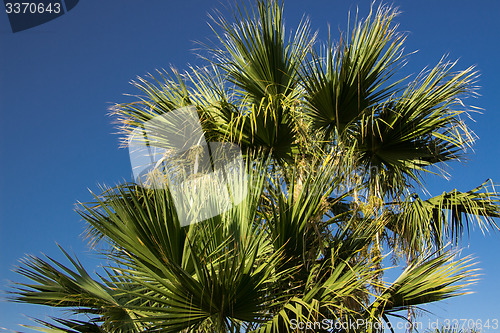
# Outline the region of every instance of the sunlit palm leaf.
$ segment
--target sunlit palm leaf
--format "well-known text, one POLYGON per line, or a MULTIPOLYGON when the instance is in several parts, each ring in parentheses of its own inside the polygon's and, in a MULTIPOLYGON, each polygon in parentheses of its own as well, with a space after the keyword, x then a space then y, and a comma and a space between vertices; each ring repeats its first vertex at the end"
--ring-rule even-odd
POLYGON ((413 261, 395 281, 383 291, 377 299, 370 307, 369 311, 370 313, 391 315, 396 312, 407 309, 412 306, 429 303, 442 300, 451 297, 465 294, 464 288, 470 284, 477 270, 472 268, 471 257, 466 257, 455 261, 456 253, 448 251, 437 255, 434 253, 423 255, 413 261))
POLYGON ((480 186, 465 193, 455 190, 423 201, 418 196, 409 197, 407 201, 392 206, 401 211, 392 217, 392 221, 386 226, 398 236, 404 248, 413 253, 418 252, 425 246, 434 245, 439 248, 448 241, 452 241, 456 244, 464 234, 464 229, 468 233, 471 227, 477 226, 481 231, 494 230, 500 230, 494 219, 500 217, 499 200, 498 194, 494 190, 488 189, 487 182, 480 186))
POLYGON ((355 21, 353 30, 348 40, 341 39, 335 51, 330 43, 324 56, 315 54, 304 75, 302 83, 306 90, 305 98, 307 102, 309 116, 311 123, 311 130, 324 130, 328 133, 335 133, 334 128, 341 133, 350 124, 368 112, 370 108, 383 101, 396 91, 398 81, 392 83, 388 82, 398 67, 402 65, 402 45, 405 38, 396 32, 396 27, 391 24, 398 11, 387 7, 379 7, 375 13, 371 12, 364 21, 355 21))
POLYGON ((419 171, 428 170, 430 166, 438 166, 437 163, 459 159, 473 140, 473 136, 470 131, 460 117, 466 112, 460 99, 473 92, 473 84, 476 74, 472 68, 455 73, 450 72, 454 64, 448 63, 440 63, 428 72, 423 74, 412 83, 400 97, 393 97, 382 103, 373 112, 362 119, 361 126, 359 130, 358 144, 360 163, 365 166, 372 189, 377 183, 383 192, 401 192, 401 186, 407 185, 409 179, 419 181, 419 171))

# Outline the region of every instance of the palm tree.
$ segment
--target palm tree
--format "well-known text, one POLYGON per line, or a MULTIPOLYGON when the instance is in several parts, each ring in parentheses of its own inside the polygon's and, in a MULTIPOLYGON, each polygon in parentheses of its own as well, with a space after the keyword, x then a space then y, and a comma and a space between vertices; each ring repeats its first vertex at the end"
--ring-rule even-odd
MULTIPOLYGON (((424 304, 467 293, 464 288, 474 280, 475 272, 470 258, 456 259, 456 242, 473 222, 483 229, 497 228, 494 219, 500 216, 499 196, 487 183, 467 192, 452 191, 424 200, 414 193, 423 186, 424 172, 439 173, 444 162, 458 160, 475 137, 461 118, 468 111, 461 99, 474 94, 475 69, 453 72, 454 63, 443 62, 413 78, 394 79, 407 57, 403 52, 404 37, 393 23, 398 11, 382 5, 372 10, 365 20, 355 20, 353 27, 335 44, 331 41, 320 48, 305 19, 288 39, 283 22, 283 5, 274 0, 259 0, 254 11, 239 6, 231 22, 221 16, 214 19, 213 29, 220 43, 216 46, 207 46, 212 55, 207 59, 209 66, 182 72, 158 72, 157 77, 141 78, 133 84, 145 94, 133 102, 112 107, 126 137, 151 120, 183 107, 195 108, 207 142, 230 142, 242 148, 245 172, 224 175, 242 199, 232 208, 198 223, 182 226, 170 187, 150 188, 133 183, 105 189, 90 203, 80 205, 78 212, 88 224, 87 233, 95 248, 107 257, 110 262, 97 277, 92 277, 78 261, 65 253, 71 267, 50 258, 28 257, 17 271, 32 281, 18 284, 12 295, 15 301, 69 309, 75 318, 55 318, 53 323, 37 320, 43 332, 228 332, 379 331, 380 324, 424 304), (383 247, 394 249, 390 255, 406 259, 406 268, 394 282, 384 282, 383 247), (354 328, 341 323, 362 322, 354 328)), ((167 145, 160 136, 152 145, 167 145)), ((207 188, 208 196, 217 194, 215 189, 207 188)))

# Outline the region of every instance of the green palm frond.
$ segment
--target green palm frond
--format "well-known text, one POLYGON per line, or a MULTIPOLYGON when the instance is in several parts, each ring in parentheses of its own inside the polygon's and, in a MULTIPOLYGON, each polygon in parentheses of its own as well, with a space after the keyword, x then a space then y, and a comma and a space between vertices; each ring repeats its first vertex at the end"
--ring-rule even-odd
POLYGON ((319 322, 325 319, 342 321, 355 320, 363 314, 368 305, 367 301, 372 293, 369 286, 373 284, 374 277, 379 274, 381 269, 379 263, 382 258, 365 258, 362 253, 370 243, 374 235, 380 228, 374 224, 368 224, 363 228, 357 228, 353 229, 351 224, 343 227, 336 232, 327 252, 319 259, 313 261, 308 269, 309 273, 304 280, 306 284, 299 289, 303 292, 293 294, 272 319, 262 325, 256 332, 268 333, 275 332, 297 332, 301 330, 292 330, 292 319, 298 322, 319 322))
POLYGON ((403 310, 407 310, 409 307, 439 301, 448 298, 468 293, 464 289, 474 281, 473 278, 477 276, 477 269, 472 268, 471 257, 466 257, 455 261, 456 252, 447 251, 442 253, 430 253, 424 254, 412 261, 399 277, 383 291, 372 304, 368 310, 371 314, 379 314, 392 315, 396 312, 403 310))
POLYGON ((238 114, 238 104, 232 105, 237 102, 227 87, 222 74, 218 68, 213 66, 198 68, 191 67, 189 71, 180 73, 173 68, 171 72, 165 71, 158 71, 156 75, 151 74, 146 78, 139 77, 136 81, 132 81, 132 85, 141 91, 144 95, 133 96, 139 100, 134 102, 117 104, 110 109, 120 126, 121 133, 125 135, 125 143, 127 143, 128 136, 134 129, 142 126, 153 118, 164 115, 173 110, 188 106, 193 106, 197 109, 206 139, 210 141, 223 141, 227 137, 231 119, 238 114))
POLYGON ((297 129, 295 109, 298 102, 299 90, 299 72, 303 62, 315 38, 310 34, 307 20, 302 22, 297 29, 294 36, 287 40, 283 20, 283 7, 276 1, 257 1, 258 13, 251 13, 243 6, 235 17, 236 24, 229 23, 222 16, 213 20, 223 33, 219 33, 214 29, 222 46, 210 49, 216 58, 215 64, 221 68, 227 75, 228 80, 238 86, 237 93, 246 105, 232 121, 228 132, 235 142, 239 143, 245 149, 267 151, 280 160, 287 161, 296 153, 297 129))
POLYGON ((221 16, 214 20, 217 26, 222 29, 222 34, 213 29, 223 47, 210 48, 216 58, 216 64, 222 68, 228 75, 228 79, 240 88, 240 93, 249 98, 251 103, 259 105, 261 100, 270 96, 281 99, 285 99, 297 93, 298 75, 302 63, 315 39, 315 35, 311 36, 308 20, 303 21, 296 30, 295 35, 287 40, 283 19, 283 6, 274 0, 266 1, 257 0, 257 7, 258 13, 250 13, 246 7, 240 8, 234 18, 236 23, 231 23, 221 16))
POLYGON ((425 246, 433 245, 439 248, 449 241, 453 241, 456 245, 463 235, 465 230, 469 233, 471 227, 477 226, 483 232, 490 230, 500 230, 494 219, 500 217, 499 198, 494 188, 490 189, 487 182, 467 192, 462 192, 455 190, 424 200, 416 196, 410 196, 405 202, 391 205, 400 211, 393 215, 387 227, 394 232, 407 250, 413 252, 418 252, 425 246))
MULTIPOLYGON (((284 247, 290 257, 300 258, 311 249, 318 249, 319 232, 323 227, 320 220, 328 208, 327 199, 332 193, 339 180, 336 170, 336 165, 327 158, 310 169, 316 168, 315 173, 310 173, 305 177, 301 178, 300 170, 295 169, 290 172, 285 172, 284 176, 273 180, 269 189, 269 197, 270 203, 266 220, 271 221, 269 229, 276 248, 284 247)), ((316 253, 312 253, 313 258, 316 253)))
POLYGON ((311 130, 323 130, 333 135, 336 129, 339 133, 343 133, 347 126, 359 119, 372 108, 396 92, 399 81, 393 82, 387 82, 402 64, 402 47, 405 37, 396 32, 396 27, 391 24, 398 11, 381 5, 374 14, 371 10, 367 18, 363 21, 355 21, 353 30, 350 37, 346 42, 341 36, 339 44, 334 50, 330 40, 324 58, 320 55, 315 54, 305 73, 302 83, 305 89, 305 98, 308 107, 307 111, 311 122, 311 130))
POLYGON ((473 141, 474 137, 460 116, 466 113, 461 98, 473 93, 473 83, 477 74, 472 67, 456 73, 451 72, 454 64, 441 62, 427 73, 423 73, 412 83, 408 87, 400 97, 393 97, 383 103, 370 114, 363 118, 360 124, 358 141, 359 157, 360 163, 369 171, 370 183, 379 183, 387 191, 398 191, 398 184, 408 184, 408 180, 419 180, 419 171, 429 171, 429 167, 433 166, 437 167, 438 163, 459 159, 473 141))
MULTIPOLYGON (((136 302, 128 293, 117 290, 123 282, 117 284, 104 279, 100 282, 90 276, 77 260, 73 259, 63 250, 64 254, 76 270, 71 269, 55 260, 48 257, 48 261, 31 256, 24 261, 24 267, 18 268, 17 272, 35 283, 18 283, 13 299, 18 302, 45 305, 71 309, 72 314, 87 314, 92 318, 91 322, 100 323, 100 326, 108 332, 119 332, 140 331, 141 325, 134 322, 137 314, 127 308, 127 304, 136 302)), ((58 321, 65 325, 69 323, 64 321, 58 321)), ((94 325, 88 322, 88 327, 93 327, 94 325)), ((75 321, 74 328, 78 326, 75 321)))
POLYGON ((65 326, 57 326, 45 321, 39 320, 34 320, 39 324, 46 327, 37 327, 29 325, 23 325, 23 327, 42 332, 49 333, 101 333, 106 332, 98 325, 94 323, 85 322, 76 320, 66 320, 58 318, 51 318, 59 324, 65 326))

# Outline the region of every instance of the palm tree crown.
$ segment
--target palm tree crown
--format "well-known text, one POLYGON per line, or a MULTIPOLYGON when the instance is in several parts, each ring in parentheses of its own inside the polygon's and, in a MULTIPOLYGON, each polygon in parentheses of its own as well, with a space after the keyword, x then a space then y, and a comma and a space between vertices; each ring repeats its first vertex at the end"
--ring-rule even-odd
MULTIPOLYGON (((183 226, 171 186, 152 188, 138 182, 103 189, 92 202, 80 205, 78 211, 87 224, 87 235, 110 261, 98 277, 92 277, 78 261, 65 253, 71 267, 50 258, 27 257, 18 272, 32 281, 18 284, 12 295, 15 301, 69 309, 73 315, 85 314, 89 320, 55 318, 53 323, 38 320, 44 332, 272 332, 308 331, 296 323, 357 321, 367 324, 354 331, 377 331, 375 323, 387 322, 421 305, 466 293, 464 289, 476 275, 470 258, 456 259, 453 247, 471 223, 483 229, 498 229, 494 219, 500 216, 499 196, 488 182, 468 192, 451 191, 424 200, 414 193, 423 185, 423 173, 442 173, 443 163, 460 159, 475 137, 462 119, 468 110, 462 99, 475 94, 475 68, 454 72, 455 63, 443 61, 414 78, 397 78, 407 58, 403 48, 405 37, 393 22, 398 12, 389 6, 374 7, 366 19, 355 19, 351 28, 336 41, 321 46, 305 19, 291 35, 283 24, 283 5, 276 0, 257 0, 255 10, 238 7, 231 22, 221 16, 213 18, 212 28, 218 39, 218 46, 208 46, 207 67, 190 69, 184 73, 159 71, 157 75, 132 82, 144 94, 132 102, 115 105, 112 110, 126 138, 152 120, 188 106, 193 109, 199 119, 205 141, 237 144, 241 148, 245 169, 242 173, 224 173, 224 180, 232 185, 231 199, 240 198, 232 208, 198 222, 183 226), (384 258, 406 259, 406 268, 393 283, 384 280, 384 258)), ((189 165, 196 165, 193 174, 207 172, 199 169, 200 150, 190 150, 184 155, 188 166, 175 165, 175 177, 183 176, 189 165)), ((171 143, 159 135, 151 145, 161 147, 171 143)), ((218 195, 216 188, 203 188, 207 197, 218 195)), ((188 213, 195 217, 199 211, 189 208, 188 213)), ((311 331, 332 331, 322 326, 311 331)), ((339 332, 353 329, 337 327, 339 332)))

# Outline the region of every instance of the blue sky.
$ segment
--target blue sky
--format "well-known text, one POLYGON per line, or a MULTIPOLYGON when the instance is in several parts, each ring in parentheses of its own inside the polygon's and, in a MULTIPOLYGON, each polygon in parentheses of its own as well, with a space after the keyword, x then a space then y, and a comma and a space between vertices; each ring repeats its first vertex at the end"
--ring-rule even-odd
MULTIPOLYGON (((12 33, 5 12, 0 14, 0 289, 5 290, 9 280, 20 280, 10 269, 26 254, 46 254, 58 259, 63 258, 55 242, 78 256, 91 271, 99 264, 99 258, 91 254, 81 236, 85 226, 74 210, 75 202, 90 200, 89 189, 99 192, 99 184, 113 185, 131 178, 132 173, 127 151, 119 148, 119 138, 106 109, 113 103, 131 100, 123 93, 137 93, 128 81, 160 68, 167 68, 172 65, 181 70, 189 65, 204 65, 203 61, 194 55, 195 41, 206 41, 214 36, 207 24, 207 14, 218 8, 224 12, 225 1, 143 1, 119 0, 107 1, 83 0, 70 12, 52 21, 26 31, 12 33)), ((391 2, 403 11, 398 20, 401 31, 408 31, 407 52, 418 50, 404 70, 407 74, 417 74, 423 67, 435 65, 446 53, 450 60, 460 59, 457 68, 462 69, 475 64, 480 72, 480 97, 468 102, 484 109, 483 115, 474 115, 476 122, 468 122, 479 138, 465 165, 450 165, 451 181, 445 181, 435 177, 429 178, 428 189, 434 195, 450 189, 469 190, 489 178, 499 182, 500 146, 498 136, 500 117, 498 106, 500 67, 499 61, 500 3, 494 0, 476 1, 400 1, 391 2)), ((500 273, 500 233, 484 237, 476 229, 469 239, 463 239, 464 254, 475 254, 484 275, 478 283, 470 288, 476 293, 426 307, 435 315, 420 317, 425 329, 429 319, 500 319, 500 290, 497 277, 500 273)), ((338 36, 338 28, 346 30, 348 10, 355 11, 358 4, 362 16, 367 14, 371 1, 304 1, 288 0, 285 4, 285 17, 289 27, 295 27, 304 13, 309 16, 314 30, 319 29, 321 40, 328 38, 327 24, 331 25, 334 41, 338 36)), ((41 316, 55 314, 53 309, 2 302, 0 306, 0 327, 19 330, 18 323, 30 323, 26 316, 41 316)))

